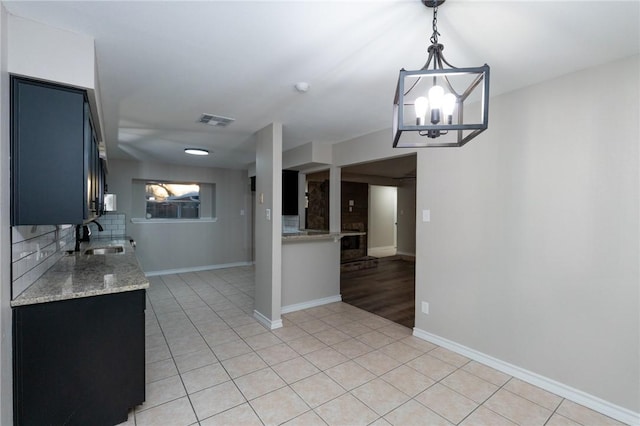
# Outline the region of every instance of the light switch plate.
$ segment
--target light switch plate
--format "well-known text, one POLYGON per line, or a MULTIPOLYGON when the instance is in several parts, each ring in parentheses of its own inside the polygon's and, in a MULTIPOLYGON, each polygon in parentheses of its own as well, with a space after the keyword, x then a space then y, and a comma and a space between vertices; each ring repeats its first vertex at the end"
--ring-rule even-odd
POLYGON ((425 222, 430 222, 430 210, 422 210, 422 221, 425 222))

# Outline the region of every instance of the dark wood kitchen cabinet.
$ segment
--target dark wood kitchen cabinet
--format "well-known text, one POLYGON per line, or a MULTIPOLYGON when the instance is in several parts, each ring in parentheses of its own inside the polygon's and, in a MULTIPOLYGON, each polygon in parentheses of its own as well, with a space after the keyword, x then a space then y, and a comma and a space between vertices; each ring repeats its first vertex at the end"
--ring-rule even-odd
POLYGON ((113 425, 126 421, 130 409, 145 401, 145 333, 144 329, 145 289, 126 292, 15 307, 13 311, 14 365, 14 425, 113 425))
POLYGON ((101 196, 104 191, 104 179, 99 179, 105 168, 100 160, 98 142, 85 90, 11 76, 11 225, 67 224, 81 224, 99 216, 103 203, 101 196))

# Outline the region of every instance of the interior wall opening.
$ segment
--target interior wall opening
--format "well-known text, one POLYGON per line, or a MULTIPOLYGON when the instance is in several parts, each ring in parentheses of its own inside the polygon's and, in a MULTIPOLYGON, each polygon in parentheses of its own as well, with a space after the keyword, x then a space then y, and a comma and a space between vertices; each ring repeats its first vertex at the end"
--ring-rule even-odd
POLYGON ((362 235, 341 239, 341 293, 343 301, 411 328, 415 325, 415 236, 416 154, 406 156, 343 167, 341 173, 341 231, 362 231, 362 235))

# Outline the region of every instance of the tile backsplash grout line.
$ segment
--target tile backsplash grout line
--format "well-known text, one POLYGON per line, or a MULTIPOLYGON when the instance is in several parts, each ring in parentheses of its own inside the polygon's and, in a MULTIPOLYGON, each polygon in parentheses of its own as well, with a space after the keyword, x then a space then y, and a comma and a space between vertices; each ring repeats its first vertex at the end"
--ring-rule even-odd
MULTIPOLYGON (((28 225, 12 226, 11 231, 11 249, 12 253, 11 268, 11 296, 12 300, 16 298, 36 281, 63 256, 63 252, 73 246, 75 242, 75 225, 64 224, 65 225, 28 225)), ((116 237, 125 235, 125 214, 112 214, 108 213, 101 217, 105 224, 103 224, 98 220, 104 228, 105 232, 98 232, 97 225, 90 224, 93 236, 116 237)))

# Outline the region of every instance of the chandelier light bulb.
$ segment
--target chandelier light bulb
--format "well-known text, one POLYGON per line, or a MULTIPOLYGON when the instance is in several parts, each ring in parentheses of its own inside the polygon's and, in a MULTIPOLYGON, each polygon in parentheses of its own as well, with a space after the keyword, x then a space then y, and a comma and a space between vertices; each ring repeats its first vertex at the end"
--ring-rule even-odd
POLYGON ((430 103, 432 109, 436 109, 441 108, 444 95, 444 90, 441 86, 435 85, 428 92, 429 103, 430 103))
POLYGON ((447 120, 447 124, 452 124, 452 118, 455 107, 457 100, 456 96, 452 93, 448 93, 444 95, 442 104, 443 114, 447 120))
POLYGON ((426 97, 421 96, 416 99, 414 104, 416 116, 417 125, 424 125, 426 113, 427 113, 429 103, 426 97))

